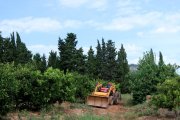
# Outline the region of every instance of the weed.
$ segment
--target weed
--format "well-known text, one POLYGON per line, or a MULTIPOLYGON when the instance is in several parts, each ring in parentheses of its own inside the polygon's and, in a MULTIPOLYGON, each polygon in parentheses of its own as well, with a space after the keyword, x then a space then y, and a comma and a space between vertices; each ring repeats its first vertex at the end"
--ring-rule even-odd
POLYGON ((123 116, 125 119, 126 120, 133 120, 139 117, 138 116, 135 112, 131 111, 133 112, 128 112, 123 115, 123 116))
POLYGON ((144 116, 157 115, 158 114, 157 109, 156 110, 153 106, 146 102, 142 103, 144 104, 139 104, 135 106, 134 105, 134 110, 138 115, 139 116, 144 116))
POLYGON ((122 94, 121 97, 122 100, 120 101, 123 101, 123 105, 126 106, 133 106, 132 99, 132 95, 130 94, 122 94))

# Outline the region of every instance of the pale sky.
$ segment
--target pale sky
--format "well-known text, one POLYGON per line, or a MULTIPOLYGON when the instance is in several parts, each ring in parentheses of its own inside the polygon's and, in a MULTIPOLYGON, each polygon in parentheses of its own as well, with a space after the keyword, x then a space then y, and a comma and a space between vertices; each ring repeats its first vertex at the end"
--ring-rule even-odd
POLYGON ((158 54, 160 50, 164 57, 165 62, 173 64, 175 63, 180 65, 180 0, 0 0, 0 30, 2 33, 3 37, 8 37, 14 31, 19 32, 22 40, 33 54, 38 53, 48 55, 51 50, 57 51, 58 37, 65 38, 67 33, 73 32, 77 35, 78 45, 77 47, 83 47, 85 53, 87 52, 90 46, 96 47, 97 43, 97 39, 101 40, 103 36, 106 41, 110 39, 115 42, 118 51, 122 43, 123 44, 127 54, 129 64, 138 62, 139 58, 143 57, 143 52, 149 51, 151 47, 154 51, 158 60, 158 54))

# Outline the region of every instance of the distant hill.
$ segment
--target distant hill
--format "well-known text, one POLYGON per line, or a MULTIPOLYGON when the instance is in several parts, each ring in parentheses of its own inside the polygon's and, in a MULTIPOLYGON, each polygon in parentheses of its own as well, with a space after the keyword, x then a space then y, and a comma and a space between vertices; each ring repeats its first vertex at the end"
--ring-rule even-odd
POLYGON ((136 71, 138 67, 138 65, 136 64, 131 64, 129 65, 130 71, 136 71))

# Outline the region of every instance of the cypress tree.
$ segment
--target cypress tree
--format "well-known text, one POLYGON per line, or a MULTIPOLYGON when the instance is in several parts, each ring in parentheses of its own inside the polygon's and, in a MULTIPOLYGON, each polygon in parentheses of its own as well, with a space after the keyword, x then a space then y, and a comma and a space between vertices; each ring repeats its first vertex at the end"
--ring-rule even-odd
POLYGON ((41 70, 41 55, 38 53, 36 53, 33 57, 33 62, 37 70, 41 70))
POLYGON ((165 65, 163 60, 163 56, 161 52, 159 52, 159 56, 158 69, 158 74, 157 75, 159 79, 161 82, 165 81, 166 77, 166 72, 165 74, 166 70, 166 65, 165 65))
POLYGON ((116 61, 116 57, 117 53, 116 52, 115 43, 111 41, 113 40, 108 40, 106 44, 106 56, 105 54, 106 58, 105 70, 105 74, 102 76, 105 76, 104 80, 105 79, 110 80, 114 80, 116 76, 116 70, 117 72, 116 68, 117 64, 116 61))
POLYGON ((0 57, 0 61, 5 63, 8 62, 13 62, 15 59, 15 40, 14 33, 12 33, 10 38, 3 38, 0 34, 0 55, 1 53, 0 57))
POLYGON ((14 32, 9 36, 11 36, 10 39, 11 39, 12 51, 12 56, 14 62, 16 59, 16 53, 17 55, 16 50, 16 45, 14 32))
POLYGON ((167 65, 164 63, 163 56, 161 52, 159 52, 159 56, 158 69, 157 76, 159 80, 160 83, 162 83, 167 79, 171 78, 175 76, 175 74, 174 74, 177 68, 178 68, 175 64, 174 66, 169 64, 167 65))
POLYGON ((86 57, 87 56, 83 55, 83 51, 82 47, 80 48, 76 51, 76 65, 74 66, 76 66, 75 70, 79 73, 81 74, 85 74, 85 61, 86 57))
POLYGON ((95 58, 94 52, 91 45, 90 48, 88 52, 87 60, 86 67, 87 74, 91 77, 96 77, 95 75, 96 67, 95 61, 96 63, 95 58))
POLYGON ((41 72, 44 72, 46 70, 47 66, 46 57, 44 53, 43 56, 41 58, 41 70, 40 68, 41 72))
POLYGON ((3 62, 3 37, 1 35, 1 30, 0 32, 0 63, 3 62))
POLYGON ((25 44, 22 42, 21 41, 20 35, 16 32, 16 52, 17 56, 16 59, 16 63, 20 63, 24 64, 30 62, 32 57, 32 56, 31 52, 27 49, 25 44))
POLYGON ((121 82, 120 83, 122 86, 121 91, 123 92, 127 92, 128 90, 128 85, 127 87, 128 83, 128 82, 129 81, 125 80, 126 76, 127 75, 129 71, 129 67, 127 59, 127 56, 125 50, 123 46, 123 44, 121 44, 121 47, 118 53, 117 64, 117 77, 116 75, 117 79, 117 82, 121 82))
POLYGON ((14 59, 13 54, 13 48, 12 50, 13 46, 12 48, 12 42, 11 44, 10 38, 4 38, 3 45, 3 54, 2 61, 5 63, 9 62, 13 62, 13 57, 14 59))
POLYGON ((59 63, 60 61, 59 65, 60 63, 60 69, 64 71, 64 73, 66 73, 68 68, 66 67, 68 67, 67 62, 65 62, 67 57, 66 53, 65 55, 66 48, 64 40, 59 37, 58 43, 58 47, 60 59, 59 63))
POLYGON ((103 38, 102 39, 102 44, 101 55, 101 59, 100 57, 101 61, 100 59, 101 63, 100 65, 101 67, 101 76, 102 74, 101 78, 103 79, 107 79, 107 73, 106 75, 107 71, 107 55, 106 44, 103 38))
POLYGON ((102 60, 102 54, 101 43, 100 45, 99 40, 97 40, 97 44, 98 42, 96 49, 97 50, 96 57, 96 76, 100 78, 102 77, 102 72, 101 74, 102 68, 102 64, 101 66, 102 60))
POLYGON ((161 52, 159 52, 159 62, 158 63, 159 67, 163 66, 164 64, 163 56, 161 52))

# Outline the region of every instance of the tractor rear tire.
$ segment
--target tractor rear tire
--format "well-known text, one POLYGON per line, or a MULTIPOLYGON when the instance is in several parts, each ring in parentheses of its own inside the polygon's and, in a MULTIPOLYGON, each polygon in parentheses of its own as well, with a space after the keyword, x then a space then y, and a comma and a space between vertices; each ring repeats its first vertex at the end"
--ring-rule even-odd
POLYGON ((113 102, 114 104, 118 104, 119 102, 120 94, 117 90, 114 94, 113 98, 113 102))
POLYGON ((113 100, 113 96, 109 96, 109 105, 113 105, 114 101, 113 100))

